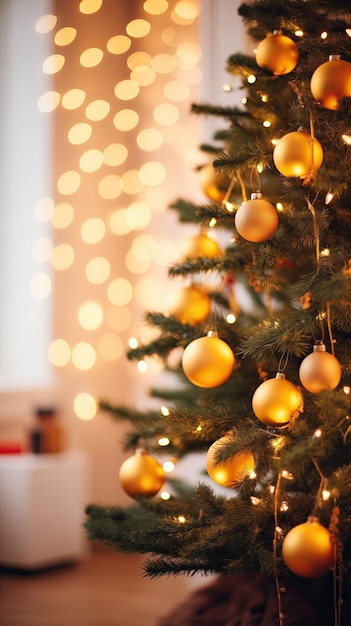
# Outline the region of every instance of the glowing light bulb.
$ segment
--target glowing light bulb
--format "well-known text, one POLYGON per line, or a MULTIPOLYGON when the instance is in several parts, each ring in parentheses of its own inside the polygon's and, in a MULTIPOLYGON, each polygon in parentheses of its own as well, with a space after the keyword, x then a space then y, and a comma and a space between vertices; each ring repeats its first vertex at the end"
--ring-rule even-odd
POLYGON ((226 318, 227 323, 232 324, 236 322, 236 317, 235 315, 231 313, 232 314, 228 314, 226 318))
POLYGON ((162 405, 160 411, 162 415, 166 417, 167 415, 168 417, 170 413, 168 408, 166 406, 162 405))
POLYGON ((343 388, 343 391, 345 395, 349 395, 351 391, 351 387, 347 385, 346 384, 343 388))
POLYGON ((300 37, 302 37, 304 34, 302 30, 301 29, 297 29, 295 32, 295 36, 300 37))
POLYGON ((316 429, 314 433, 314 437, 316 438, 320 438, 322 435, 322 430, 320 429, 316 429))
POLYGON ((167 501, 171 498, 171 496, 169 492, 165 491, 163 491, 162 493, 161 491, 160 497, 162 500, 167 501))
POLYGON ((128 340, 128 344, 131 349, 136 349, 138 346, 138 340, 134 337, 132 337, 128 340))
POLYGON ((138 369, 141 373, 145 372, 147 370, 147 366, 145 361, 144 360, 140 360, 137 365, 138 369))
POLYGON ((258 498, 254 496, 251 496, 250 499, 252 504, 255 506, 259 505, 261 503, 261 499, 258 498))
POLYGON ((216 218, 213 217, 213 219, 212 217, 209 223, 209 227, 212 228, 216 225, 217 221, 216 218))
POLYGON ((162 447, 167 446, 169 445, 170 441, 167 437, 162 437, 158 439, 158 445, 162 447))
POLYGON ((286 501, 282 501, 280 508, 280 511, 283 512, 287 511, 289 508, 288 503, 286 501))
POLYGON ((321 33, 321 39, 323 39, 323 40, 327 38, 328 37, 328 33, 325 31, 321 33))
POLYGON ((283 470, 281 476, 282 474, 282 477, 288 480, 293 480, 293 474, 287 470, 283 470))
POLYGON ((269 128, 271 126, 271 122, 269 120, 265 120, 263 123, 263 126, 267 128, 269 128))
POLYGON ((171 461, 167 461, 163 464, 163 468, 166 473, 169 473, 174 471, 175 467, 174 463, 171 461))
POLYGON ((324 489, 322 492, 322 497, 323 501, 328 501, 330 499, 331 493, 328 489, 324 489))
POLYGON ((247 82, 250 84, 252 84, 256 82, 256 76, 252 74, 247 77, 247 82))
POLYGON ((225 92, 230 92, 232 91, 232 87, 227 83, 226 83, 222 85, 222 90, 225 92))
POLYGON ((183 523, 187 522, 186 521, 186 519, 183 515, 181 515, 177 517, 178 521, 178 522, 183 523))

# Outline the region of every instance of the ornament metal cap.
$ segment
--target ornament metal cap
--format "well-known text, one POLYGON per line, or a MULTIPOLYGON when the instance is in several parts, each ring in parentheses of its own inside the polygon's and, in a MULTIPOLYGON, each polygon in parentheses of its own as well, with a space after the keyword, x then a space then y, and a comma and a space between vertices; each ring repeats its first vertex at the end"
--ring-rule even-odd
POLYGON ((313 352, 324 352, 326 351, 326 347, 324 343, 320 342, 322 343, 315 344, 313 347, 313 352))
POLYGON ((213 330, 209 330, 207 334, 207 337, 218 337, 218 332, 213 330))
POLYGON ((330 61, 336 61, 340 60, 340 55, 338 54, 331 54, 330 53, 328 61, 329 60, 330 61))
POLYGON ((260 199, 262 199, 262 193, 259 191, 251 193, 251 200, 260 199))
POLYGON ((274 378, 281 379, 285 379, 285 375, 284 373, 279 371, 279 372, 276 373, 276 377, 274 378))

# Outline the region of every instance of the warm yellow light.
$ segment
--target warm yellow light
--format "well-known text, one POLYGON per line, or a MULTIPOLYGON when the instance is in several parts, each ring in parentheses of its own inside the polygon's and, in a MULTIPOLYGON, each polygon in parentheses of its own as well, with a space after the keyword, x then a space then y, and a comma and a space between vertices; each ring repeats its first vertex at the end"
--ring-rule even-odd
POLYGON ((263 125, 265 128, 269 128, 271 126, 271 122, 269 120, 265 120, 263 123, 263 125))
POLYGON ((179 247, 175 241, 169 240, 161 240, 155 243, 153 250, 153 258, 157 264, 163 267, 169 267, 173 263, 179 258, 179 247))
POLYGON ((92 345, 85 341, 81 341, 74 346, 72 350, 72 361, 75 367, 80 370, 84 371, 92 369, 95 364, 96 360, 96 354, 94 349, 92 345))
POLYGON ((63 55, 59 54, 54 54, 46 58, 43 64, 43 71, 45 74, 52 75, 57 73, 61 70, 65 63, 65 58, 63 55))
POLYGON ((38 107, 40 111, 44 113, 51 112, 55 110, 59 104, 61 98, 59 93, 55 91, 49 91, 41 95, 38 101, 38 107))
POLYGON ((81 230, 81 237, 84 242, 90 244, 95 244, 102 240, 105 234, 106 230, 105 222, 100 218, 96 217, 92 217, 87 219, 82 225, 81 230))
POLYGON ((226 83, 222 85, 222 90, 225 92, 231 92, 232 90, 232 88, 230 84, 226 83))
POLYGON ((137 201, 132 203, 127 207, 126 212, 126 217, 127 221, 134 230, 144 229, 150 223, 152 214, 150 208, 145 204, 137 201))
POLYGON ((103 3, 103 0, 81 0, 80 4, 79 5, 79 11, 84 14, 92 14, 98 11, 101 7, 103 3))
POLYGON ((101 284, 105 282, 109 278, 111 271, 110 262, 104 257, 96 257, 91 259, 86 266, 85 273, 88 280, 91 284, 101 284))
POLYGON ((351 145, 351 135, 349 134, 343 134, 342 136, 342 140, 343 140, 345 144, 350 145, 351 145))
POLYGON ((256 82, 256 76, 252 74, 247 77, 247 82, 250 84, 252 84, 256 82))
POLYGON ((301 37, 305 34, 304 33, 301 29, 297 29, 296 31, 295 29, 295 36, 300 37, 301 37))
POLYGON ((58 338, 51 342, 48 349, 48 356, 49 360, 54 367, 62 367, 68 364, 71 356, 71 351, 68 343, 64 339, 58 338))
POLYGON ((286 512, 289 508, 287 501, 282 501, 281 505, 280 506, 280 511, 282 512, 286 512))
POLYGON ((114 167, 120 165, 125 162, 128 156, 128 151, 125 145, 117 143, 112 143, 105 147, 103 151, 104 161, 106 165, 114 167))
POLYGON ((323 40, 327 38, 328 37, 328 33, 325 31, 321 33, 321 37, 323 40))
POLYGON ((257 171, 258 173, 262 173, 264 168, 263 164, 261 163, 260 162, 257 166, 257 171))
POLYGON ((117 210, 110 214, 108 223, 110 229, 113 234, 120 236, 127 234, 132 231, 132 226, 128 218, 128 211, 125 207, 117 210))
POLYGON ((185 25, 190 24, 195 21, 198 15, 199 9, 197 2, 186 0, 179 0, 176 4, 172 12, 171 17, 174 22, 181 25, 185 25))
POLYGON ((343 386, 343 391, 345 395, 349 395, 351 391, 351 387, 347 385, 343 386))
POLYGON ((351 30, 350 28, 346 28, 348 29, 345 29, 346 34, 350 37, 351 37, 351 30))
POLYGON ((144 187, 144 183, 140 175, 138 170, 129 170, 124 172, 121 178, 121 183, 122 189, 125 194, 131 195, 135 195, 141 192, 144 187))
POLYGON ((178 522, 183 523, 187 522, 186 521, 186 520, 185 516, 181 515, 177 517, 178 521, 178 522))
POLYGON ((323 501, 328 501, 330 499, 331 493, 328 489, 324 489, 322 492, 322 497, 323 501))
POLYGON ((124 35, 116 35, 109 39, 107 43, 107 50, 112 54, 122 54, 129 50, 130 46, 131 46, 131 42, 130 38, 124 35))
POLYGON ((282 203, 281 202, 277 202, 276 205, 276 207, 279 212, 283 212, 283 210, 284 208, 282 203))
POLYGON ((133 250, 129 250, 125 257, 125 266, 131 273, 136 274, 142 274, 146 272, 149 268, 151 264, 152 256, 145 250, 145 258, 142 260, 134 255, 133 250))
POLYGON ((168 408, 164 405, 162 405, 160 409, 161 414, 165 417, 169 416, 170 412, 168 408))
POLYGON ((180 112, 178 108, 173 104, 163 103, 165 104, 160 104, 155 107, 153 113, 153 117, 156 122, 162 125, 167 126, 171 126, 177 123, 180 117, 180 112))
POLYGON ((161 132, 157 129, 151 128, 141 130, 136 139, 138 147, 142 150, 147 152, 151 152, 157 150, 162 146, 163 142, 163 136, 161 132))
POLYGON ((293 480, 293 474, 287 470, 283 470, 281 474, 284 479, 289 480, 293 480))
POLYGON ((76 29, 72 27, 64 27, 57 31, 55 35, 54 40, 55 44, 59 46, 66 46, 73 42, 76 37, 77 33, 76 29))
POLYGON ((62 99, 62 107, 68 110, 73 110, 78 108, 84 103, 86 96, 86 92, 83 90, 78 88, 74 88, 69 90, 63 94, 62 99))
POLYGON ((103 58, 104 54, 102 50, 98 48, 89 48, 81 53, 80 58, 80 63, 83 67, 90 68, 95 67, 100 64, 103 58))
POLYGON ((71 204, 64 202, 65 203, 60 203, 55 207, 53 216, 52 217, 52 224, 55 228, 60 229, 66 228, 68 226, 72 223, 74 216, 74 210, 71 204))
POLYGON ((122 187, 121 178, 117 175, 111 174, 103 177, 100 181, 98 185, 98 189, 99 195, 103 198, 108 200, 117 198, 122 192, 122 187))
POLYGON ((69 195, 73 194, 77 191, 80 186, 81 181, 81 177, 79 173, 75 171, 71 170, 64 173, 60 176, 57 182, 57 188, 59 192, 63 195, 69 195))
POLYGON ((116 129, 118 130, 127 132, 133 129, 138 125, 139 121, 139 117, 138 113, 134 110, 130 109, 124 109, 117 112, 113 119, 113 123, 116 129))
POLYGON ((145 12, 154 15, 159 15, 167 11, 168 5, 168 4, 167 0, 145 0, 143 7, 145 12))
POLYGON ((51 281, 50 277, 47 273, 43 272, 36 272, 32 277, 30 281, 29 289, 31 294, 34 298, 39 300, 48 297, 51 292, 51 281))
POLYGON ((124 346, 120 338, 116 333, 108 332, 103 334, 99 340, 98 346, 98 350, 101 357, 105 360, 109 362, 113 362, 118 360, 124 353, 124 346))
POLYGON ((88 119, 92 121, 100 121, 105 118, 106 118, 110 111, 110 103, 101 99, 93 101, 87 105, 85 112, 88 119))
POLYGON ((132 53, 127 60, 127 65, 129 69, 133 70, 139 68, 143 69, 151 66, 152 58, 150 54, 146 52, 142 51, 132 53))
POLYGON ((151 85, 154 81, 156 77, 156 72, 152 68, 146 67, 148 68, 136 68, 130 73, 130 77, 131 81, 136 83, 140 86, 146 86, 151 85))
POLYGON ((111 304, 115 306, 124 306, 129 303, 133 296, 133 289, 131 284, 126 278, 120 277, 121 278, 116 278, 109 283, 107 290, 107 297, 111 304))
POLYGON ((80 158, 79 163, 80 169, 84 172, 89 173, 94 172, 101 168, 103 164, 104 160, 103 158, 103 154, 100 150, 96 149, 90 149, 83 153, 80 158))
POLYGON ((97 412, 97 404, 94 398, 89 394, 85 392, 81 392, 75 397, 73 405, 74 411, 78 418, 85 421, 89 421, 95 417, 97 412))
POLYGON ((74 145, 79 145, 84 143, 89 140, 92 134, 92 127, 90 124, 83 122, 79 122, 70 128, 68 132, 68 142, 74 145))
POLYGON ((177 64, 174 56, 168 53, 159 53, 152 58, 151 63, 152 68, 159 74, 167 74, 173 72, 176 68, 177 64))
POLYGON ((140 89, 139 85, 135 82, 129 79, 124 79, 115 85, 114 92, 117 99, 128 101, 126 100, 131 100, 137 97, 139 93, 140 89))
POLYGON ((141 180, 148 186, 156 186, 160 185, 164 182, 166 175, 166 170, 163 164, 159 162, 148 162, 142 165, 139 171, 141 180))
POLYGON ((316 438, 320 438, 322 436, 322 432, 321 429, 316 429, 314 433, 314 437, 316 438))
POLYGON ((231 313, 232 314, 228 314, 226 318, 227 323, 232 324, 236 322, 236 317, 235 315, 231 313))
POLYGON ((47 14, 42 16, 37 20, 35 25, 35 29, 37 33, 44 34, 49 32, 54 29, 55 26, 57 22, 57 15, 47 14))
POLYGON ((80 326, 86 330, 90 331, 95 330, 100 327, 103 321, 104 313, 102 306, 98 302, 92 301, 86 301, 81 304, 78 310, 78 319, 80 326))
POLYGON ((322 257, 326 257, 330 256, 330 250, 327 248, 323 248, 325 249, 321 250, 320 255, 322 257))
POLYGON ((63 271, 69 268, 72 264, 74 260, 74 249, 69 243, 63 243, 58 245, 53 249, 51 259, 51 263, 54 269, 58 271, 63 271))
POLYGON ((149 33, 151 29, 151 25, 147 20, 141 19, 135 19, 127 24, 126 29, 127 34, 131 37, 137 38, 141 38, 145 36, 149 33))

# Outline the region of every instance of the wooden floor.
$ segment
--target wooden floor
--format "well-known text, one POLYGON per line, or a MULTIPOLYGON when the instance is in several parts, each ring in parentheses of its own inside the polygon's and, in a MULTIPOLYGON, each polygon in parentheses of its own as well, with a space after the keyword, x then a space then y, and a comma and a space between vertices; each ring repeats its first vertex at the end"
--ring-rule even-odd
POLYGON ((189 584, 185 578, 162 578, 158 580, 150 580, 143 577, 142 560, 137 556, 128 556, 102 550, 95 551, 80 563, 37 573, 23 573, 0 569, 0 626, 156 626, 158 617, 166 614, 187 596, 191 591, 189 584))

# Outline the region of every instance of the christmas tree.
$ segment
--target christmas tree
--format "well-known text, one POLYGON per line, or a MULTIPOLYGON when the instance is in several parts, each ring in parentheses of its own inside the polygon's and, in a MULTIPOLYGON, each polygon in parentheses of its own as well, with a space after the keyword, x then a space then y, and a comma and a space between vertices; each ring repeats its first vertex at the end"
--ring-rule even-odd
POLYGON ((194 224, 199 232, 185 243, 181 258, 169 271, 169 278, 181 277, 185 285, 175 291, 166 312, 147 312, 145 321, 159 332, 155 339, 128 352, 129 358, 137 361, 155 356, 164 360, 165 369, 177 382, 149 393, 159 400, 160 409, 142 411, 101 401, 102 411, 131 425, 124 448, 131 453, 120 469, 121 485, 134 501, 129 507, 89 505, 86 526, 90 537, 112 544, 117 550, 147 554, 144 571, 150 576, 187 574, 219 575, 218 580, 208 591, 199 621, 185 609, 174 619, 174 623, 190 624, 345 625, 350 623, 351 545, 351 430, 350 426, 351 358, 351 42, 351 12, 348 0, 255 0, 240 5, 239 12, 253 42, 254 55, 235 53, 227 61, 228 76, 240 77, 242 107, 193 104, 193 115, 215 116, 222 123, 211 144, 200 146, 209 163, 199 169, 199 184, 209 200, 199 207, 182 198, 173 203, 181 222, 194 224), (163 451, 164 459, 180 460, 195 452, 203 464, 203 480, 187 483, 167 476, 168 496, 162 494, 166 475, 160 460, 163 451), (252 599, 259 590, 264 594, 257 604, 252 599), (210 607, 221 602, 221 612, 210 607))

